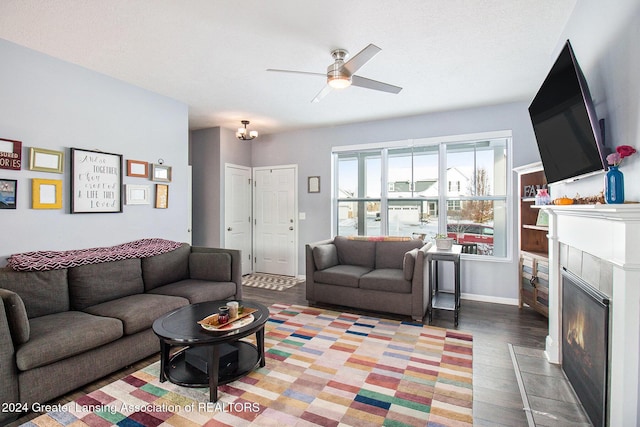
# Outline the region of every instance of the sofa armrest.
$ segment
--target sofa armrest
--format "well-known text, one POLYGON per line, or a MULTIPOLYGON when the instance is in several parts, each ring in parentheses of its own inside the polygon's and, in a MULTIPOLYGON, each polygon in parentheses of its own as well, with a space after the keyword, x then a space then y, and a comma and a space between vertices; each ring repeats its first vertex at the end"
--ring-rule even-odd
POLYGON ((305 285, 306 289, 306 299, 310 302, 315 302, 315 291, 314 272, 317 271, 316 265, 313 256, 313 248, 320 245, 333 244, 334 240, 332 239, 328 239, 322 241, 311 243, 305 245, 305 267, 306 281, 305 285))
POLYGON ((422 319, 426 313, 430 288, 428 273, 427 258, 427 253, 434 243, 428 242, 417 251, 412 281, 412 315, 414 319, 418 318, 422 319))
MULTIPOLYGON (((0 304, 0 402, 19 402, 18 375, 15 359, 15 349, 9 325, 8 317, 3 298, 0 304)), ((8 421, 17 417, 18 414, 0 411, 0 425, 4 425, 8 421)))
POLYGON ((230 281, 236 283, 236 291, 234 299, 241 300, 242 298, 242 269, 241 252, 237 250, 221 248, 197 247, 191 247, 191 253, 207 253, 228 254, 231 259, 231 274, 230 281))

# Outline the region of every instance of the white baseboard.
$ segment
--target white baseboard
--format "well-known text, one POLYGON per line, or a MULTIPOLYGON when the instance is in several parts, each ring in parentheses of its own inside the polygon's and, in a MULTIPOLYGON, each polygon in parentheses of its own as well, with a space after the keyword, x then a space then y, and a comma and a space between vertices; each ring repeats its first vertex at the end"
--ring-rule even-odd
POLYGON ((519 299, 500 297, 480 295, 475 294, 461 293, 461 299, 492 303, 502 304, 509 305, 519 305, 519 299))

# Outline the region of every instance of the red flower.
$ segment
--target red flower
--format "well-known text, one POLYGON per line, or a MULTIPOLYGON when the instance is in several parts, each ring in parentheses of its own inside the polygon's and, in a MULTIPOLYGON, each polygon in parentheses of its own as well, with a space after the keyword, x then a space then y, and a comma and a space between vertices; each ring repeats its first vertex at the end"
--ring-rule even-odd
POLYGON ((621 159, 629 156, 635 153, 636 153, 636 149, 634 147, 627 145, 621 145, 616 148, 617 153, 619 154, 621 159))

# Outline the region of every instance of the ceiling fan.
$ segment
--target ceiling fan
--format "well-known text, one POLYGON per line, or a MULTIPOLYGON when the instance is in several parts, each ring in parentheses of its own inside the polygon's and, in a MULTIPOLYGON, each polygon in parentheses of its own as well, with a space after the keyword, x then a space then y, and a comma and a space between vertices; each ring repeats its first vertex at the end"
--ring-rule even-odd
POLYGON ((345 88, 351 85, 396 94, 403 89, 400 87, 355 75, 356 72, 376 55, 382 49, 372 44, 370 44, 346 62, 345 61, 349 55, 348 50, 342 49, 336 49, 330 52, 335 62, 328 66, 326 74, 300 71, 273 69, 267 69, 267 71, 302 74, 327 77, 327 85, 313 98, 312 102, 318 102, 332 90, 345 88))

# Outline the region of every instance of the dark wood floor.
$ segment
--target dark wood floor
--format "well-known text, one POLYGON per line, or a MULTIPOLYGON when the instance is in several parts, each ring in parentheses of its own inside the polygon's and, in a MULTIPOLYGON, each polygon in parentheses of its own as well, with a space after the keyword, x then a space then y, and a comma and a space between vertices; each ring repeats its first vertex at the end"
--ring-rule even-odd
MULTIPOLYGON (((473 350, 473 398, 474 426, 528 426, 508 346, 509 342, 515 346, 543 349, 547 330, 547 319, 530 309, 504 305, 463 300, 458 329, 472 333, 474 337, 473 350)), ((243 298, 258 301, 267 306, 276 303, 306 305, 304 283, 284 291, 273 291, 262 289, 243 287, 243 298)), ((150 357, 57 399, 50 403, 67 403, 130 373, 134 372, 158 360, 158 354, 150 357)), ((408 317, 354 310, 347 307, 320 305, 318 307, 341 311, 346 311, 401 320, 412 320, 408 317)), ((432 325, 446 328, 454 328, 452 312, 435 312, 432 325)), ((9 426, 14 427, 35 417, 40 414, 28 414, 9 426)))

